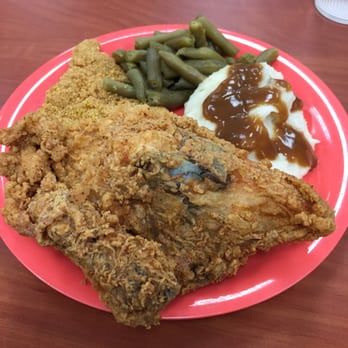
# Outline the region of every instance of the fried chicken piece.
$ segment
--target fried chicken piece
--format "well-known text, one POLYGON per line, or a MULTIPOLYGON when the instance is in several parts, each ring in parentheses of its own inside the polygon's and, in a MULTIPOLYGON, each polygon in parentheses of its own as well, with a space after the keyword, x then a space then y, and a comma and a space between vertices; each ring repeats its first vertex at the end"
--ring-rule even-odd
POLYGON ((276 245, 294 241, 311 240, 330 234, 335 228, 334 213, 325 201, 305 182, 262 164, 249 161, 246 152, 223 140, 217 138, 207 129, 199 128, 193 120, 175 115, 163 108, 154 108, 131 101, 115 98, 101 89, 102 76, 113 74, 123 77, 93 41, 87 41, 78 46, 69 69, 58 84, 49 91, 45 104, 38 111, 27 116, 9 129, 0 130, 0 142, 12 147, 8 153, 0 155, 0 174, 8 177, 3 214, 7 223, 24 235, 33 237, 42 245, 51 245, 60 250, 82 269, 119 322, 133 326, 142 325, 148 327, 158 323, 161 309, 178 294, 187 292, 210 283, 218 282, 236 273, 252 254, 260 250, 268 250, 276 245), (88 49, 87 59, 80 54, 88 49), (84 82, 80 84, 77 74, 84 82))
POLYGON ((117 217, 103 211, 103 217, 88 200, 84 204, 76 205, 69 200, 69 192, 65 185, 56 184, 54 191, 46 191, 41 188, 29 205, 27 210, 30 217, 36 223, 33 232, 37 241, 44 246, 51 245, 60 250, 78 265, 100 295, 101 300, 113 311, 117 320, 132 326, 142 325, 147 327, 159 321, 160 317, 160 310, 179 293, 180 287, 174 274, 174 263, 165 256, 159 244, 145 239, 139 236, 130 236, 124 228, 118 224, 117 217))
MULTIPOLYGON (((69 129, 61 129, 63 138, 59 138, 58 133, 60 127, 58 121, 45 123, 44 118, 34 125, 30 122, 35 119, 34 113, 9 130, 10 138, 19 127, 23 132, 17 133, 22 139, 13 143, 10 153, 0 155, 0 173, 8 176, 9 180, 5 187, 5 206, 2 212, 7 222, 23 235, 35 238, 41 246, 52 246, 61 251, 83 270, 86 277, 99 293, 101 299, 113 313, 118 321, 131 326, 148 326, 159 323, 161 309, 180 292, 180 287, 174 274, 175 266, 173 260, 167 258, 159 244, 139 236, 130 235, 125 226, 120 224, 118 216, 109 210, 103 208, 110 198, 111 187, 105 186, 105 190, 97 187, 100 183, 88 183, 90 175, 103 175, 103 168, 93 167, 78 184, 78 177, 74 177, 74 182, 64 182, 64 173, 61 167, 64 160, 56 162, 52 158, 59 156, 69 129), (57 153, 48 154, 43 148, 50 146, 44 141, 47 133, 34 135, 32 127, 40 124, 39 128, 48 126, 48 133, 58 132, 55 140, 57 153), (59 178, 58 171, 63 177, 59 178), (56 129, 52 128, 55 122, 56 129)), ((73 151, 68 161, 73 166, 77 152, 73 151)), ((94 165, 86 156, 82 166, 94 165)), ((136 186, 130 187, 130 191, 137 190, 136 186)), ((70 172, 68 177, 72 178, 75 173, 70 172)), ((0 139, 5 133, 6 132, 0 132, 0 139)), ((104 180, 101 176, 96 180, 104 180)), ((103 149, 95 147, 97 151, 103 149)), ((115 175, 122 174, 116 171, 115 175)))

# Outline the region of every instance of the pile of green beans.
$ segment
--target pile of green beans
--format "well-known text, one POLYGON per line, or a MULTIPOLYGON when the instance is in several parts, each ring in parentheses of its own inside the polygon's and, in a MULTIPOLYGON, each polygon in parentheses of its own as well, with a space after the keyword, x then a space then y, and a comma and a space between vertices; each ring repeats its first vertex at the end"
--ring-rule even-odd
POLYGON ((170 32, 156 32, 151 36, 135 38, 135 47, 131 50, 118 49, 112 53, 115 63, 119 64, 126 74, 126 81, 120 81, 105 77, 103 84, 105 89, 124 97, 135 98, 152 106, 165 106, 169 108, 177 108, 184 104, 197 86, 208 76, 214 72, 229 64, 266 62, 270 64, 278 57, 278 51, 274 48, 267 49, 258 55, 245 53, 237 57, 239 50, 234 44, 227 40, 221 32, 204 16, 199 16, 190 22, 188 29, 180 29, 170 32))

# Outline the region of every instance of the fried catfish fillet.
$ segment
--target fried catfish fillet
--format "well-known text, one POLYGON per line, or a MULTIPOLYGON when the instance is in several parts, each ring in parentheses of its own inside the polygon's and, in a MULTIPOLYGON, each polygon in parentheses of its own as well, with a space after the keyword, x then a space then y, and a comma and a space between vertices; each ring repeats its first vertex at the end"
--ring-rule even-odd
POLYGON ((9 152, 0 154, 0 174, 8 178, 5 189, 5 205, 2 211, 5 221, 23 235, 35 238, 40 245, 54 247, 60 250, 82 269, 118 321, 127 325, 149 327, 159 322, 161 309, 180 293, 185 293, 235 274, 251 255, 260 250, 266 251, 279 244, 295 241, 313 240, 331 233, 335 228, 334 213, 327 203, 305 182, 262 164, 248 160, 246 152, 223 140, 217 138, 207 129, 199 128, 193 120, 175 115, 163 108, 154 108, 126 100, 115 99, 101 89, 102 76, 121 74, 93 41, 86 41, 76 49, 69 69, 58 84, 49 91, 44 105, 37 111, 26 116, 11 128, 0 130, 0 143, 10 146, 9 152))

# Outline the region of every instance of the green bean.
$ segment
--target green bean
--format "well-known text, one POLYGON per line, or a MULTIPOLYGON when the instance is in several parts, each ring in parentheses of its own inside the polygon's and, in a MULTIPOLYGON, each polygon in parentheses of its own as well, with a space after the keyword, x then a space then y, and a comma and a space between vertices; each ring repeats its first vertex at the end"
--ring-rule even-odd
POLYGON ((119 64, 120 63, 124 61, 125 57, 125 55, 126 51, 123 49, 117 49, 117 50, 112 52, 112 56, 115 62, 119 64))
POLYGON ((172 88, 175 83, 175 80, 173 79, 165 79, 164 77, 163 82, 163 87, 168 88, 172 88))
POLYGON ((160 43, 156 41, 151 41, 149 45, 149 47, 155 48, 157 51, 162 50, 162 51, 166 51, 174 53, 175 51, 170 47, 165 44, 160 43))
POLYGON ((208 46, 208 44, 206 36, 206 32, 202 24, 196 20, 192 20, 189 24, 189 28, 195 39, 195 47, 200 48, 198 47, 203 47, 208 46))
POLYGON ((108 77, 105 77, 103 81, 103 86, 107 91, 111 92, 116 93, 121 96, 129 98, 135 98, 136 96, 135 88, 133 86, 123 82, 118 81, 108 77))
POLYGON ((158 53, 156 49, 151 47, 150 46, 147 50, 146 56, 147 72, 147 80, 150 87, 157 90, 162 88, 162 79, 160 67, 160 61, 158 53))
POLYGON ((181 90, 171 91, 167 89, 162 89, 162 91, 147 90, 147 103, 152 106, 164 106, 170 108, 176 108, 181 106, 187 101, 189 97, 192 93, 192 90, 181 90))
POLYGON ((255 63, 256 61, 256 55, 250 53, 247 53, 243 54, 239 57, 238 58, 236 61, 238 63, 255 63))
POLYGON ((135 39, 135 48, 138 49, 144 49, 148 48, 151 42, 154 41, 162 43, 171 39, 179 37, 185 35, 189 34, 189 30, 185 29, 180 29, 170 32, 160 32, 155 35, 151 36, 147 36, 138 38, 135 39))
POLYGON ((126 62, 130 62, 137 63, 142 60, 145 59, 146 55, 146 50, 129 50, 125 52, 124 59, 126 62))
POLYGON ((147 74, 147 64, 145 60, 143 60, 139 62, 138 65, 140 69, 144 76, 148 75, 147 74))
POLYGON ((188 89, 194 90, 196 86, 190 82, 186 80, 182 77, 180 77, 178 81, 171 87, 171 90, 190 90, 188 89))
POLYGON ((209 75, 225 66, 227 64, 225 61, 210 59, 202 60, 204 59, 194 59, 192 60, 185 60, 185 63, 195 68, 203 74, 205 75, 209 75))
POLYGON ((200 16, 195 19, 200 22, 203 26, 205 28, 207 37, 218 47, 220 47, 225 54, 229 56, 234 56, 238 53, 239 49, 224 37, 224 35, 209 21, 204 16, 200 16))
POLYGON ((218 50, 219 50, 219 54, 221 53, 221 49, 220 49, 214 45, 214 44, 209 38, 207 41, 207 47, 208 47, 215 51, 218 50))
POLYGON ((206 77, 228 64, 262 62, 272 63, 278 56, 278 51, 274 48, 264 50, 258 56, 248 53, 235 57, 239 50, 204 16, 199 16, 189 22, 189 29, 180 29, 172 31, 154 31, 152 35, 140 37, 135 39, 134 49, 129 50, 119 49, 111 53, 115 63, 119 64, 126 73, 126 80, 122 82, 108 78, 104 78, 103 85, 105 89, 122 96, 134 98, 152 105, 162 105, 171 108, 182 106, 195 89, 206 77))
POLYGON ((144 78, 141 72, 138 68, 132 68, 134 69, 130 69, 127 73, 127 76, 131 82, 135 90, 136 96, 137 99, 143 102, 145 102, 146 101, 145 88, 146 87, 144 78))
POLYGON ((176 72, 187 80, 191 82, 196 85, 197 85, 202 82, 205 78, 206 77, 202 74, 196 69, 185 63, 184 62, 184 61, 174 54, 167 52, 163 51, 159 51, 160 56, 165 62, 169 67, 176 71, 176 72))
POLYGON ((137 67, 136 63, 131 62, 127 62, 123 61, 124 62, 119 63, 124 72, 126 72, 132 69, 137 67))
POLYGON ((215 44, 210 41, 212 40, 208 40, 208 44, 207 48, 208 47, 222 56, 226 57, 225 53, 217 46, 213 45, 215 44))
POLYGON ((179 76, 178 72, 169 67, 167 63, 162 59, 160 61, 160 67, 162 74, 165 79, 171 79, 179 77, 179 76))
POLYGON ((269 64, 272 64, 277 58, 279 54, 278 50, 275 48, 268 48, 263 51, 257 56, 256 61, 257 63, 261 62, 265 62, 269 64))
POLYGON ((232 57, 225 57, 225 60, 227 64, 232 65, 230 64, 235 64, 236 60, 232 57))
POLYGON ((193 48, 191 47, 183 47, 178 50, 176 54, 179 56, 184 56, 185 58, 198 59, 214 59, 224 61, 225 59, 218 53, 212 49, 208 47, 193 48))
POLYGON ((165 42, 166 45, 174 49, 175 50, 177 50, 182 47, 193 47, 194 45, 194 40, 193 36, 187 35, 188 36, 183 36, 176 38, 171 39, 165 42))

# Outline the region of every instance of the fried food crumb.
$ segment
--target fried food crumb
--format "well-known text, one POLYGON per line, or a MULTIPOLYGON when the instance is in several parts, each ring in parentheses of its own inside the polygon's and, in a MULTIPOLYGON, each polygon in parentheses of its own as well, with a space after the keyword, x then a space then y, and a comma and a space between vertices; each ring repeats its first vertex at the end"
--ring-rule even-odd
POLYGON ((69 68, 57 84, 49 90, 43 106, 35 112, 28 114, 11 128, 0 130, 0 143, 10 146, 9 152, 0 154, 0 175, 6 176, 4 219, 22 235, 35 238, 41 246, 52 246, 61 251, 81 268, 117 321, 126 325, 150 327, 159 323, 161 310, 177 296, 234 275, 250 256, 259 250, 267 250, 279 244, 295 241, 310 240, 330 234, 335 228, 334 213, 325 201, 305 182, 261 164, 248 161, 246 152, 217 137, 207 129, 198 127, 195 121, 185 117, 178 117, 164 108, 147 106, 136 101, 111 95, 101 87, 104 76, 123 79, 123 73, 105 53, 101 52, 97 40, 85 40, 75 48, 69 68))

